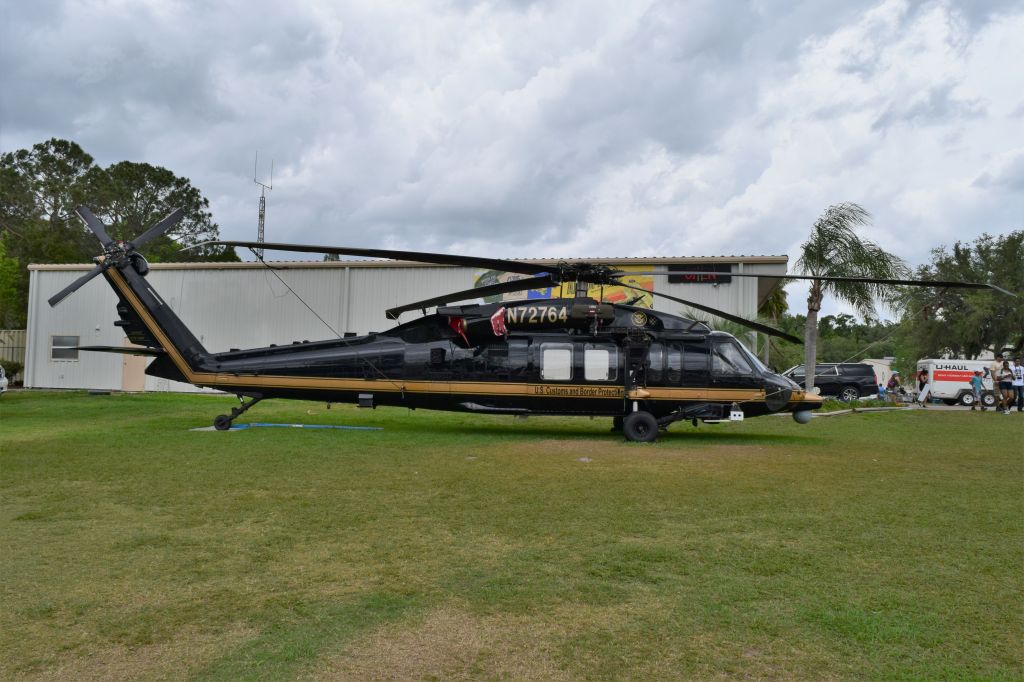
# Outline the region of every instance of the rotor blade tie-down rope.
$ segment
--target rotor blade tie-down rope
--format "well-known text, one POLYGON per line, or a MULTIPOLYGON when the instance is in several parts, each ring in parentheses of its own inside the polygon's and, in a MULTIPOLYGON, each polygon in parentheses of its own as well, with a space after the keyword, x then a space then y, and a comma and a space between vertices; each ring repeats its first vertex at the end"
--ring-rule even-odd
MULTIPOLYGON (((261 255, 257 253, 255 249, 250 248, 250 250, 259 262, 267 268, 306 308, 334 333, 336 337, 346 345, 350 346, 351 344, 329 324, 291 287, 278 275, 275 269, 267 263, 261 255)), ((401 391, 404 398, 404 382, 401 383, 389 377, 377 366, 371 361, 364 357, 359 358, 365 363, 385 380, 390 382, 401 391)))

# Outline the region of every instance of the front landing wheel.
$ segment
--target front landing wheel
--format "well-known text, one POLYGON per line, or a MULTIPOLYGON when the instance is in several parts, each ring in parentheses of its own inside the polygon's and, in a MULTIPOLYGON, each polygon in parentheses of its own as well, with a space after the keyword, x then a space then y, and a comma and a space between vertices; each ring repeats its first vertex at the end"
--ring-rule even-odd
POLYGON ((639 442, 652 442, 657 438, 658 432, 658 425, 654 416, 644 410, 631 413, 624 418, 623 423, 623 433, 628 441, 639 442))
POLYGON ((215 417, 213 424, 216 430, 221 431, 225 431, 230 429, 232 424, 232 419, 226 415, 222 414, 215 417))

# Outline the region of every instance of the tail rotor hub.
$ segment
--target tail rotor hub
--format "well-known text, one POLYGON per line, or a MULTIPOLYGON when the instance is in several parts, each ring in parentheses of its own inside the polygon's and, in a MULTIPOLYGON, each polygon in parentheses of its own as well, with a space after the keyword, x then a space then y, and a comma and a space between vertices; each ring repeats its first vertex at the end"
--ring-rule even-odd
POLYGON ((121 265, 127 260, 140 275, 145 275, 149 269, 148 263, 136 250, 166 232, 180 221, 184 214, 183 209, 177 208, 149 228, 141 235, 132 241, 116 240, 111 238, 102 222, 85 206, 78 206, 75 211, 101 243, 104 252, 92 260, 97 264, 92 270, 48 300, 51 307, 56 305, 89 281, 112 266, 121 265))

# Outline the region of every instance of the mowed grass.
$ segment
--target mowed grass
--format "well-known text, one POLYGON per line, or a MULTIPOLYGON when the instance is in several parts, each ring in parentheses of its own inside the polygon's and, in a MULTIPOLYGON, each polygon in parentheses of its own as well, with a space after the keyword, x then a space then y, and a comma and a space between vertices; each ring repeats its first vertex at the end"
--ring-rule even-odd
POLYGON ((234 404, 231 397, 22 392, 0 399, 1 552, 0 679, 661 679, 738 677, 802 679, 1021 679, 1024 659, 1024 416, 931 410, 843 415, 801 425, 777 416, 696 429, 679 423, 655 445, 628 444, 609 432, 609 420, 489 417, 267 401, 239 420, 382 426, 382 431, 255 429, 237 432, 191 432, 234 404))

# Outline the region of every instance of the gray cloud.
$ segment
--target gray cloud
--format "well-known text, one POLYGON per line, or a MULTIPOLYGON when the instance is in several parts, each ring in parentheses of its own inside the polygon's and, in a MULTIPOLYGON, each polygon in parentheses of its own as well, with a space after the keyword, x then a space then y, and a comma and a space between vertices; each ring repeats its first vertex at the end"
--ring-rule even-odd
POLYGON ((210 199, 223 236, 253 238, 258 190, 252 183, 253 152, 275 162, 274 189, 268 201, 268 233, 272 239, 530 256, 617 256, 795 252, 814 219, 831 203, 857 200, 876 214, 871 237, 917 263, 938 243, 1017 228, 1024 209, 1018 162, 1005 156, 1008 140, 1019 134, 1020 101, 1012 66, 1024 60, 1019 39, 1024 13, 1015 2, 785 1, 720 2, 344 3, 309 0, 287 6, 274 3, 9 3, 0 44, 0 147, 12 150, 56 135, 76 140, 102 164, 128 159, 160 164, 189 177, 210 199))

